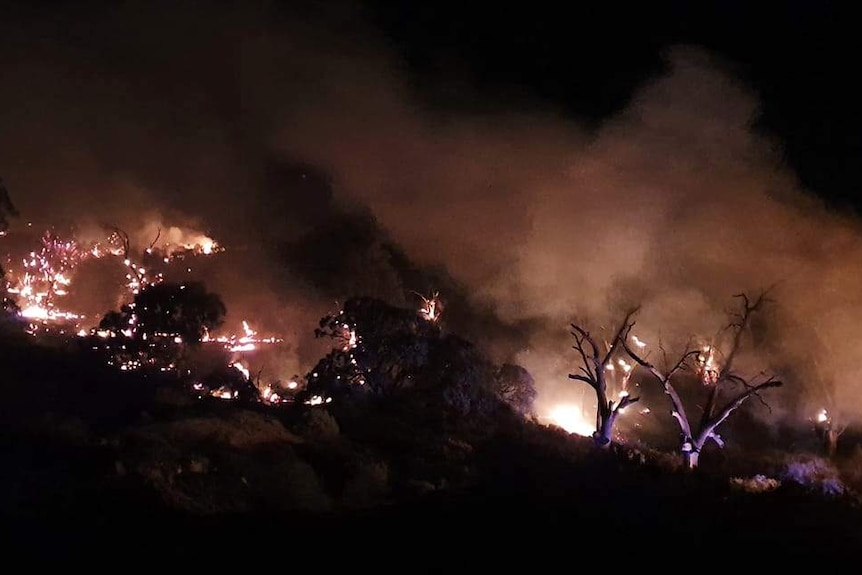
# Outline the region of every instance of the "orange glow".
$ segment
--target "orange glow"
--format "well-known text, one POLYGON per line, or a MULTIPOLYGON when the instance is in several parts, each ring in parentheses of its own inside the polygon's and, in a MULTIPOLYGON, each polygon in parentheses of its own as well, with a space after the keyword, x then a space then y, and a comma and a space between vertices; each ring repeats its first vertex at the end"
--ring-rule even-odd
POLYGON ((587 419, 584 415, 581 407, 573 404, 559 404, 550 409, 546 417, 547 422, 563 429, 570 433, 586 437, 592 436, 595 431, 595 424, 587 419))

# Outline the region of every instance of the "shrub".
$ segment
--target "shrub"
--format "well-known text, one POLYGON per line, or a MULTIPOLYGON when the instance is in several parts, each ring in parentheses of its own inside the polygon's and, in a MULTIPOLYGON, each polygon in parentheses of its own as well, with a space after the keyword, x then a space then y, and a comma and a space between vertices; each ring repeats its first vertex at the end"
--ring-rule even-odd
POLYGON ((806 457, 794 459, 786 463, 781 473, 781 479, 788 482, 792 482, 811 490, 817 491, 827 495, 835 496, 844 494, 846 490, 837 470, 829 460, 818 456, 806 456, 806 457))
POLYGON ((340 434, 340 427, 336 419, 329 411, 324 408, 318 407, 312 407, 303 414, 300 424, 300 431, 303 436, 318 440, 329 440, 336 439, 340 434))

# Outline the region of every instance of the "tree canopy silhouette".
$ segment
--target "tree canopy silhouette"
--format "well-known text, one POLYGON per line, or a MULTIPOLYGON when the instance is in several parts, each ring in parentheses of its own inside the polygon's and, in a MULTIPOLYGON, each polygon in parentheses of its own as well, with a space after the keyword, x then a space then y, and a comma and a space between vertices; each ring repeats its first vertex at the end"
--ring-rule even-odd
POLYGON ((340 311, 322 318, 315 332, 317 337, 329 337, 335 342, 331 351, 317 363, 307 375, 304 397, 310 399, 373 397, 422 397, 424 405, 441 407, 443 411, 459 415, 489 414, 505 406, 522 415, 530 414, 535 393, 532 378, 524 369, 514 365, 497 366, 473 343, 455 334, 443 333, 438 323, 424 315, 421 309, 414 310, 395 307, 379 299, 368 297, 356 297, 348 300, 340 311))
POLYGON ((193 347, 200 344, 205 334, 222 325, 226 312, 226 308, 220 296, 207 290, 202 282, 177 283, 173 282, 163 282, 158 284, 147 286, 138 293, 131 304, 123 306, 119 312, 113 311, 105 315, 100 324, 100 328, 118 331, 131 328, 134 339, 174 339, 178 337, 186 344, 193 347))

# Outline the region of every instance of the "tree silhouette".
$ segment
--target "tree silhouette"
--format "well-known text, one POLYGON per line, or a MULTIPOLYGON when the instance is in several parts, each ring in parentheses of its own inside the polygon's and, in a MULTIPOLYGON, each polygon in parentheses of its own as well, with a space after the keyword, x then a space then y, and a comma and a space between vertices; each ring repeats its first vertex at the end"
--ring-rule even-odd
MULTIPOLYGON (((7 189, 0 177, 0 236, 5 235, 8 229, 10 218, 17 217, 19 213, 12 202, 7 189)), ((0 312, 16 314, 20 310, 17 304, 8 294, 5 271, 0 263, 0 312)))
POLYGON ((307 391, 312 395, 323 397, 365 392, 381 395, 389 394, 414 384, 419 371, 427 364, 430 340, 440 335, 435 323, 424 320, 417 312, 392 306, 379 299, 368 297, 356 297, 347 300, 340 311, 323 317, 315 331, 316 338, 327 337, 336 342, 332 349, 307 375, 307 391))
POLYGON ((3 182, 2 178, 0 178, 0 235, 4 234, 8 229, 10 218, 17 217, 19 213, 12 202, 7 189, 3 182))
POLYGON ((306 386, 299 400, 316 402, 336 398, 376 397, 381 398, 422 398, 422 405, 439 407, 442 411, 455 416, 492 414, 506 404, 523 416, 531 410, 535 392, 532 379, 524 369, 513 365, 497 367, 471 342, 454 334, 444 334, 435 319, 421 310, 413 310, 395 307, 379 299, 368 297, 356 297, 348 300, 340 311, 323 317, 315 331, 316 337, 328 337, 334 341, 334 347, 306 374, 306 386))
POLYGON ((621 349, 620 343, 633 325, 632 318, 638 310, 634 308, 628 312, 611 339, 605 346, 606 350, 602 353, 598 342, 594 336, 580 325, 572 323, 571 327, 575 342, 573 347, 578 353, 581 362, 579 373, 569 374, 568 378, 584 382, 594 390, 597 400, 596 429, 593 436, 597 446, 605 448, 611 445, 613 438, 613 429, 617 417, 627 406, 639 401, 639 397, 632 397, 626 391, 620 390, 619 402, 609 398, 607 371, 613 371, 613 363, 621 349))
POLYGON ((200 344, 205 334, 219 327, 223 322, 226 311, 224 303, 217 294, 209 292, 202 282, 177 283, 173 282, 164 282, 147 286, 138 293, 129 309, 123 312, 134 324, 134 333, 137 338, 180 338, 183 343, 193 347, 200 344))
POLYGON ((533 404, 537 394, 533 377, 526 369, 521 366, 507 363, 500 366, 496 371, 494 375, 495 392, 518 413, 526 417, 533 415, 533 404))
POLYGON ((205 334, 221 325, 227 309, 218 295, 207 291, 202 282, 179 283, 164 282, 146 286, 137 294, 132 302, 105 314, 99 324, 99 329, 110 332, 111 336, 105 343, 111 358, 108 362, 124 369, 136 369, 143 366, 172 369, 182 360, 187 349, 199 346, 205 334))
POLYGON ((768 388, 780 387, 783 382, 761 373, 753 377, 746 377, 736 370, 734 362, 740 353, 744 336, 749 329, 753 314, 761 310, 766 301, 764 292, 753 301, 745 294, 736 295, 742 302, 741 310, 734 313, 729 325, 730 343, 725 353, 721 354, 717 347, 712 345, 702 349, 693 349, 688 345, 677 361, 670 365, 665 354, 665 368, 663 372, 628 344, 628 334, 634 324, 630 324, 625 330, 621 341, 627 353, 635 362, 649 371, 661 384, 672 405, 672 413, 680 428, 682 437, 680 448, 686 467, 692 469, 698 466, 699 456, 707 442, 712 439, 720 448, 725 444, 717 431, 718 427, 749 398, 768 388), (692 420, 673 381, 678 374, 692 370, 692 368, 706 394, 704 406, 697 421, 692 420))

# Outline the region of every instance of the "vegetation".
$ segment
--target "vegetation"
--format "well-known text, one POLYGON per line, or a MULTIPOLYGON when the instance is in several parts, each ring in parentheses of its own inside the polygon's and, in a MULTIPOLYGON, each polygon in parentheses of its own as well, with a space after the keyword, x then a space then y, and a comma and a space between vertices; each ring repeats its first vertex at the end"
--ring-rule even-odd
POLYGON ((162 282, 157 284, 145 286, 134 298, 132 302, 105 314, 98 326, 99 330, 108 334, 108 338, 92 336, 87 340, 88 345, 101 350, 110 364, 126 369, 172 370, 189 369, 187 363, 190 352, 198 349, 205 335, 222 324, 226 311, 225 305, 217 294, 209 292, 202 282, 175 283, 171 282, 162 282))
MULTIPOLYGON (((861 519, 862 454, 853 451, 830 460, 813 452, 789 453, 727 445, 728 458, 703 458, 698 466, 680 465, 679 458, 646 445, 582 438, 534 419, 536 389, 529 371, 515 364, 495 364, 470 342, 444 330, 427 316, 372 298, 350 298, 338 313, 322 317, 316 333, 334 344, 308 375, 293 403, 266 404, 250 377, 223 363, 221 371, 164 372, 144 369, 116 370, 92 344, 97 338, 31 336, 12 330, 2 334, 2 455, 7 466, 1 481, 3 518, 19 527, 8 544, 31 557, 48 544, 55 559, 89 561, 93 550, 110 545, 114 553, 138 554, 140 542, 130 535, 144 524, 158 526, 159 542, 147 542, 147 554, 163 559, 219 560, 225 540, 235 549, 278 548, 283 537, 294 552, 324 557, 330 546, 356 550, 352 567, 404 568, 386 555, 364 564, 364 551, 379 543, 426 557, 416 571, 438 571, 466 558, 494 568, 536 567, 536 555, 558 560, 572 551, 546 548, 562 531, 584 527, 579 540, 587 553, 611 553, 620 537, 648 547, 686 540, 675 552, 680 557, 713 549, 715 539, 732 546, 752 541, 773 547, 773 565, 782 558, 846 558, 860 543, 857 530, 846 530, 861 519), (192 383, 246 390, 226 400, 202 393, 192 383), (523 552, 518 558, 481 542, 489 537, 493 541, 517 539, 523 552), (443 551, 433 542, 443 533, 454 542, 443 551)), ((106 316, 103 325, 119 335, 131 319, 141 331, 108 344, 168 340, 183 348, 201 347, 201 336, 225 314, 219 298, 201 286, 169 285, 144 289, 131 307, 106 316)), ((627 343, 633 312, 619 326, 616 339, 603 349, 588 331, 575 327, 576 347, 585 363, 577 379, 610 398, 604 366, 616 354, 627 355, 654 373, 665 390, 674 390, 680 365, 661 372, 627 343)), ((597 419, 604 439, 619 405, 609 400, 597 419)), ((716 380, 738 378, 728 359, 716 380)), ((742 318, 753 308, 746 299, 742 318)), ((750 380, 742 393, 753 394, 750 380)))

